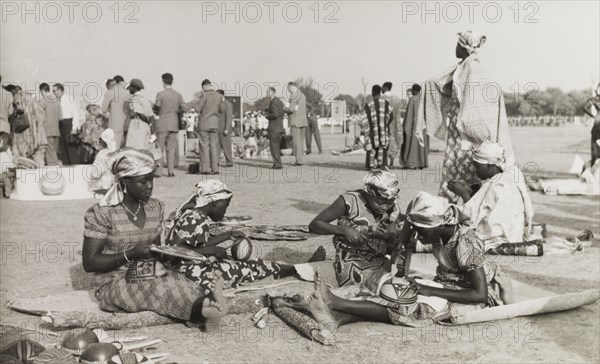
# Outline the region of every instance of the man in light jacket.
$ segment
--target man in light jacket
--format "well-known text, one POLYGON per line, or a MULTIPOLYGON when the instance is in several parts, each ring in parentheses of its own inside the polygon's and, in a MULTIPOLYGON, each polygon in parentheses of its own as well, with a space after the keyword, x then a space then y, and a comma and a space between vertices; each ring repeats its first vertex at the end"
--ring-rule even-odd
POLYGON ((292 137, 293 150, 296 160, 295 165, 299 166, 303 164, 306 129, 308 125, 306 105, 306 98, 295 82, 289 82, 287 86, 290 96, 289 101, 285 103, 284 113, 288 114, 292 137))

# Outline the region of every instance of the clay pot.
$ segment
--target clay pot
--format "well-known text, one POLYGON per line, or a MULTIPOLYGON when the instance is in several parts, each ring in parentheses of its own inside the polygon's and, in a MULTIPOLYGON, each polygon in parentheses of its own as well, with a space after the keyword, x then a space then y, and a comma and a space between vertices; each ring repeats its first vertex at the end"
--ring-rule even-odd
POLYGON ((40 188, 41 192, 45 195, 53 196, 62 194, 64 192, 66 184, 66 180, 59 171, 50 170, 41 178, 40 183, 40 188))

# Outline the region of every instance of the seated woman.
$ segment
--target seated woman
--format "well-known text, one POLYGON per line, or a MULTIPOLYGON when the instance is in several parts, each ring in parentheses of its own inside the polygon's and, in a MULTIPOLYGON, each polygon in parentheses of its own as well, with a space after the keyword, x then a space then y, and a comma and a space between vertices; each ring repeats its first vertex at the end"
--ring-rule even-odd
MULTIPOLYGON (((313 269, 306 264, 291 265, 267 261, 261 259, 242 261, 237 261, 227 256, 225 248, 218 246, 222 242, 235 238, 245 236, 241 231, 232 230, 212 237, 209 230, 211 224, 222 220, 231 201, 233 194, 222 181, 212 179, 200 182, 196 186, 196 192, 176 210, 174 218, 167 228, 168 234, 166 240, 167 245, 184 245, 197 252, 212 257, 209 262, 202 262, 180 259, 172 262, 172 267, 177 270, 190 280, 201 287, 205 287, 212 280, 215 273, 220 272, 224 279, 225 288, 236 288, 240 283, 253 282, 271 276, 282 278, 298 274, 302 278, 313 280, 313 269)), ((307 262, 321 261, 325 259, 325 250, 320 246, 307 262)))
POLYGON ((84 271, 97 274, 95 281, 96 295, 103 310, 112 311, 140 312, 148 310, 179 320, 210 323, 218 322, 227 310, 222 296, 223 280, 219 275, 214 275, 208 288, 212 293, 202 290, 176 271, 166 271, 160 262, 151 262, 150 267, 154 267, 155 275, 143 280, 126 278, 125 271, 126 266, 136 264, 136 260, 146 260, 154 257, 149 247, 160 242, 164 213, 164 204, 156 199, 151 198, 155 165, 151 153, 145 150, 121 149, 110 156, 109 164, 116 181, 103 198, 86 212, 82 254, 84 271))
POLYGON ((474 168, 478 178, 482 180, 482 185, 475 193, 462 181, 448 181, 448 189, 461 197, 464 202, 463 211, 470 219, 472 224, 480 238, 484 240, 486 250, 493 248, 505 243, 516 243, 528 241, 534 211, 522 173, 516 166, 509 169, 505 169, 505 152, 503 147, 496 143, 486 141, 472 150, 474 168))
POLYGON ((311 232, 324 235, 334 235, 333 242, 336 252, 334 265, 337 281, 340 286, 358 284, 372 292, 376 291, 381 277, 390 271, 391 267, 390 261, 384 256, 395 246, 394 242, 397 226, 405 217, 401 215, 398 198, 399 190, 397 177, 390 170, 374 170, 366 175, 363 181, 364 185, 362 189, 343 193, 336 201, 316 216, 309 226, 311 232), (337 219, 337 225, 330 224, 337 219))
POLYGON ((461 311, 479 309, 485 307, 513 303, 511 284, 510 278, 503 274, 499 266, 486 261, 482 242, 471 227, 465 224, 466 218, 456 206, 448 204, 444 198, 420 192, 409 205, 407 211, 407 221, 400 234, 397 250, 407 243, 413 232, 417 232, 425 244, 433 244, 433 251, 438 264, 435 281, 441 284, 442 288, 418 283, 413 280, 412 285, 419 295, 440 297, 448 301, 442 309, 436 310, 431 305, 418 301, 414 304, 402 305, 378 298, 360 301, 354 300, 347 300, 332 294, 317 272, 314 292, 305 303, 312 314, 323 325, 336 327, 348 323, 360 321, 374 321, 406 325, 415 325, 426 320, 441 321, 450 317, 451 309, 461 311))

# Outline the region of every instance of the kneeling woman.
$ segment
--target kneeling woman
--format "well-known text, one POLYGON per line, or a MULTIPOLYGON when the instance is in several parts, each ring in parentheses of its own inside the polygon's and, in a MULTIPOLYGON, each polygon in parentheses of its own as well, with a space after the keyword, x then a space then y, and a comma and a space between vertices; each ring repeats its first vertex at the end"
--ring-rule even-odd
MULTIPOLYGON (((347 300, 333 295, 321 278, 317 275, 315 290, 308 302, 310 311, 320 323, 335 326, 358 321, 376 321, 407 325, 415 325, 426 320, 440 321, 450 317, 450 306, 462 310, 471 310, 513 302, 510 278, 501 273, 500 267, 486 261, 483 244, 473 229, 466 225, 461 212, 456 206, 447 204, 444 198, 420 192, 409 205, 407 211, 407 221, 401 234, 402 240, 416 232, 420 235, 423 244, 433 244, 433 253, 438 263, 436 281, 443 287, 435 287, 412 282, 419 295, 440 297, 449 301, 443 309, 436 310, 428 304, 418 301, 414 304, 402 305, 376 298, 365 301, 347 300)), ((405 245, 407 240, 398 242, 405 245)))
POLYGON ((83 248, 83 266, 86 272, 96 273, 96 295, 103 310, 112 311, 140 312, 149 310, 165 316, 186 321, 200 321, 219 320, 225 310, 222 294, 223 280, 218 276, 214 277, 209 287, 212 293, 204 291, 176 271, 167 271, 160 262, 152 259, 151 244, 160 244, 164 212, 164 204, 156 199, 151 198, 155 165, 153 157, 147 150, 122 149, 110 155, 108 164, 117 182, 111 187, 103 198, 86 212, 83 248), (145 260, 135 277, 125 274, 127 265, 136 265, 137 260, 145 260))
MULTIPOLYGON (((267 261, 262 259, 239 261, 228 258, 225 249, 217 245, 227 240, 244 236, 242 232, 233 230, 212 237, 210 233, 210 224, 223 220, 233 194, 224 183, 218 180, 207 180, 198 183, 194 194, 176 210, 174 218, 167 228, 168 232, 167 244, 185 246, 197 252, 210 257, 209 262, 200 262, 181 259, 172 262, 172 267, 183 274, 191 281, 195 282, 201 287, 206 287, 214 278, 215 273, 222 274, 225 282, 225 288, 237 287, 241 283, 253 282, 271 276, 281 278, 298 274, 302 278, 313 280, 313 269, 305 264, 290 265, 267 261)), ((308 262, 321 261, 325 259, 325 250, 320 246, 308 262)))

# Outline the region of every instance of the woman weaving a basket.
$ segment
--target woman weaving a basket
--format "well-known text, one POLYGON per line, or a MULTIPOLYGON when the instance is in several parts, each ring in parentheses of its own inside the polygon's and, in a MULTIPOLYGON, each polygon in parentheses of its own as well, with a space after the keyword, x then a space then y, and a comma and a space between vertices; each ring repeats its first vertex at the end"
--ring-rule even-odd
POLYGON ((394 234, 398 232, 397 225, 405 218, 400 212, 398 196, 399 192, 398 180, 395 174, 386 169, 369 172, 363 180, 363 189, 345 192, 331 205, 324 210, 310 223, 309 228, 311 232, 324 235, 334 235, 333 242, 336 252, 334 265, 337 282, 341 286, 357 284, 372 292, 376 291, 381 277, 389 272, 391 268, 390 262, 385 256, 393 249, 394 234), (338 220, 337 225, 330 224, 333 220, 338 220))
POLYGON ((417 232, 425 244, 433 244, 433 253, 438 263, 435 282, 400 278, 394 278, 381 285, 379 295, 384 298, 373 297, 361 301, 344 299, 332 294, 318 273, 315 282, 315 292, 302 304, 298 304, 296 308, 308 308, 317 321, 323 325, 337 327, 344 324, 361 321, 374 321, 413 326, 426 322, 441 321, 451 318, 453 313, 479 309, 485 307, 513 303, 510 278, 501 272, 500 267, 486 261, 483 244, 472 228, 464 224, 467 220, 456 206, 448 204, 445 199, 421 192, 410 203, 407 210, 407 221, 400 235, 399 245, 405 245, 413 232, 417 232))
POLYGON ((186 321, 209 323, 217 323, 226 311, 222 294, 223 280, 219 273, 213 276, 207 290, 203 290, 177 272, 168 270, 157 259, 152 259, 151 245, 160 243, 164 213, 164 203, 152 198, 155 164, 152 154, 146 150, 122 149, 111 154, 108 162, 116 181, 103 198, 86 212, 83 248, 82 253, 84 270, 98 274, 95 278, 96 296, 100 302, 100 308, 104 310, 133 312, 152 311, 164 316, 186 321))

